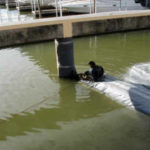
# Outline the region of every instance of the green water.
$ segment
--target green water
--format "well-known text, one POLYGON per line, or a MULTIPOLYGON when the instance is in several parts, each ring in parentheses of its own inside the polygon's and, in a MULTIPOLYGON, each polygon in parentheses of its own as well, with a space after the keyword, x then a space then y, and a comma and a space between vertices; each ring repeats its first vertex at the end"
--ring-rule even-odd
MULTIPOLYGON (((138 112, 125 108, 106 96, 95 91, 77 82, 66 80, 62 80, 57 77, 56 61, 55 57, 54 42, 47 42, 45 43, 35 44, 4 49, 0 50, 0 103, 0 150, 21 150, 78 150, 117 150, 150 150, 150 117, 138 112)), ((80 73, 88 68, 87 64, 89 60, 94 60, 99 64, 103 65, 107 73, 116 77, 123 78, 123 76, 132 65, 143 62, 150 62, 150 53, 149 49, 150 45, 150 31, 140 31, 136 32, 126 33, 88 37, 74 39, 75 57, 75 61, 77 69, 80 73)))

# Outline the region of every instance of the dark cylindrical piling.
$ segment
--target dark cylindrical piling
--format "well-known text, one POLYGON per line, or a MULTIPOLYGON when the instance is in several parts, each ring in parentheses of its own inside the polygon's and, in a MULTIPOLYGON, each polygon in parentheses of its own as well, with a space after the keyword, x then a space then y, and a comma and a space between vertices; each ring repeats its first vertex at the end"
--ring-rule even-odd
POLYGON ((57 65, 59 76, 59 77, 66 78, 74 78, 76 75, 76 70, 74 64, 74 51, 73 42, 72 38, 64 38, 62 39, 56 39, 55 41, 56 51, 57 65))

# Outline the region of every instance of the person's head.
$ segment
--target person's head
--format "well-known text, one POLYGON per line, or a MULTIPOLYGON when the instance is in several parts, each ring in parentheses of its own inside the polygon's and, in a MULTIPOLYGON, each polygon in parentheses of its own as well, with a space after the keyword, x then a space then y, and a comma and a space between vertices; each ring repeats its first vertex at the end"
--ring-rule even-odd
POLYGON ((91 68, 92 68, 97 64, 93 61, 91 61, 87 64, 89 64, 91 68))

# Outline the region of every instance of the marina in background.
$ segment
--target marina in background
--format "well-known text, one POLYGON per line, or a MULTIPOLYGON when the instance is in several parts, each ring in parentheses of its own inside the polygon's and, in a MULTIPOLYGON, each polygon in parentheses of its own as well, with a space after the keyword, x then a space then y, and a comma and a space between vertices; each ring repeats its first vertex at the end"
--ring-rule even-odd
POLYGON ((141 10, 148 9, 148 7, 141 5, 139 1, 129 0, 0 0, 0 23, 13 22, 30 20, 31 19, 47 17, 54 17, 68 15, 75 15, 91 13, 109 12, 113 11, 136 10, 141 10))

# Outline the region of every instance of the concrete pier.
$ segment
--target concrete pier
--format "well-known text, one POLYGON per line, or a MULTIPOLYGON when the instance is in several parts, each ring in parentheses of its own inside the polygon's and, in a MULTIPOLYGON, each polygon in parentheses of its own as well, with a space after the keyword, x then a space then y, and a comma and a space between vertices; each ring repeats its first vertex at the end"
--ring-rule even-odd
POLYGON ((71 77, 76 76, 76 71, 74 63, 74 51, 73 42, 72 38, 63 38, 61 39, 56 39, 55 41, 56 53, 57 65, 59 77, 64 78, 73 78, 71 77))
POLYGON ((141 10, 139 11, 129 11, 111 12, 94 14, 80 15, 75 16, 59 17, 46 19, 42 19, 25 22, 17 23, 11 24, 13 23, 0 25, 0 47, 4 47, 21 44, 26 44, 30 43, 37 42, 52 40, 60 38, 66 38, 83 36, 110 33, 119 32, 137 30, 146 29, 150 29, 150 10, 141 10))

